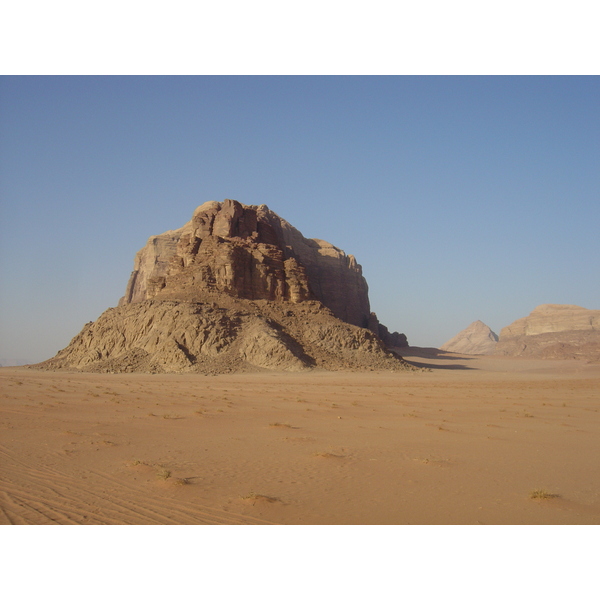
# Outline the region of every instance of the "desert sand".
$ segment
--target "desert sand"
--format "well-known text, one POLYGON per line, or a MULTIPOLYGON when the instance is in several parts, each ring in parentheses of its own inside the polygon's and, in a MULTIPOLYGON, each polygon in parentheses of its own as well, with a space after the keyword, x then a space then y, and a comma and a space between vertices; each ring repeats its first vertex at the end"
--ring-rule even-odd
POLYGON ((401 352, 410 363, 430 369, 416 372, 269 372, 206 376, 198 374, 109 374, 40 371, 21 367, 0 368, 0 524, 600 524, 600 365, 578 360, 539 360, 493 356, 468 356, 407 347, 401 352))

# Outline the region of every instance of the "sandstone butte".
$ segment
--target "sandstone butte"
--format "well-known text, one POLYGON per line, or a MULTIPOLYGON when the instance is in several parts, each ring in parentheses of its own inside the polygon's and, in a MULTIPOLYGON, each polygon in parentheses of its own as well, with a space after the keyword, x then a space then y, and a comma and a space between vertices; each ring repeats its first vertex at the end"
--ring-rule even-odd
POLYGON ((581 358, 600 362, 600 310, 592 310, 573 305, 544 304, 537 307, 526 317, 519 319, 501 330, 495 354, 507 356, 519 356, 537 358, 581 358))
POLYGON ((440 347, 440 350, 456 353, 465 354, 484 355, 493 354, 499 337, 486 325, 479 320, 474 322, 440 347))
POLYGON ((51 359, 36 366, 47 369, 73 369, 102 372, 186 372, 219 373, 259 369, 298 370, 315 367, 332 370, 394 370, 412 368, 388 348, 407 346, 406 336, 396 332, 390 333, 370 310, 368 287, 360 266, 353 256, 322 240, 308 239, 265 205, 250 206, 228 199, 222 202, 208 202, 195 209, 191 220, 179 229, 152 236, 135 257, 133 271, 118 307, 106 310, 95 322, 87 324, 68 346, 51 359))

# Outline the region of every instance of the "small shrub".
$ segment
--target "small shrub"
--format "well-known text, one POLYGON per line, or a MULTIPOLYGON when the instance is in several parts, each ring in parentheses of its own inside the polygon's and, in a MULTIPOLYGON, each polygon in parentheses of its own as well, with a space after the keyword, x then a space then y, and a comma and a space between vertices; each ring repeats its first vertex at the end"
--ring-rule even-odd
POLYGON ((252 501, 253 505, 258 501, 266 502, 267 503, 271 503, 280 502, 279 498, 272 497, 260 494, 254 492, 250 492, 247 496, 242 496, 243 501, 244 500, 252 501))
POLYGON ((171 471, 163 468, 159 472, 158 470, 157 477, 159 477, 161 479, 166 480, 171 477, 171 471))
POLYGON ((537 488, 531 491, 529 495, 529 499, 538 499, 542 500, 547 499, 558 498, 560 495, 551 493, 544 489, 537 488))

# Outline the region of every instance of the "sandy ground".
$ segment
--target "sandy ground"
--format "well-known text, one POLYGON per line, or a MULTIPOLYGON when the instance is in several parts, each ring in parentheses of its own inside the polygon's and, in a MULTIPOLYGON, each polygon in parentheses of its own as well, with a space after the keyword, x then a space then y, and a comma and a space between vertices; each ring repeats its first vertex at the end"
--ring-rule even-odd
POLYGON ((0 524, 600 524, 600 366, 578 361, 543 361, 497 357, 470 357, 413 348, 404 351, 407 360, 432 370, 413 373, 349 373, 331 372, 243 374, 225 376, 53 373, 20 368, 0 368, 0 524), (532 500, 530 493, 542 488, 550 497, 532 500))

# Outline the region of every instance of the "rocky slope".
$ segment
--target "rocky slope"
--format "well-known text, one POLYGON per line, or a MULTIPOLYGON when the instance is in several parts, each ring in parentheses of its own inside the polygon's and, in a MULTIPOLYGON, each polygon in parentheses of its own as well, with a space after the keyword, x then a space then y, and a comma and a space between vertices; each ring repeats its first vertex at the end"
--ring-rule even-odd
POLYGON ((510 356, 518 356, 542 358, 583 358, 595 361, 600 360, 600 310, 591 310, 573 305, 546 304, 537 307, 529 316, 518 320, 501 330, 495 354, 510 356))
POLYGON ((211 374, 262 369, 297 371, 315 367, 331 370, 404 370, 409 366, 387 349, 371 331, 348 324, 334 317, 330 310, 315 300, 295 304, 239 299, 208 292, 201 302, 184 302, 164 300, 149 300, 106 310, 96 322, 87 324, 68 346, 54 357, 38 366, 49 369, 75 369, 100 372, 195 372, 211 374))
POLYGON ((87 324, 68 346, 52 359, 40 364, 41 369, 72 368, 93 371, 195 372, 217 373, 261 368, 291 370, 318 367, 328 369, 403 369, 409 366, 384 346, 407 346, 406 337, 396 332, 390 333, 370 311, 367 284, 354 257, 324 241, 308 239, 265 206, 246 206, 232 200, 206 203, 196 209, 191 220, 180 229, 151 237, 145 247, 137 253, 127 289, 117 308, 107 310, 96 322, 87 324))
POLYGON ((440 347, 440 350, 457 353, 481 355, 492 354, 494 351, 499 337, 486 325, 480 320, 474 322, 440 347))

